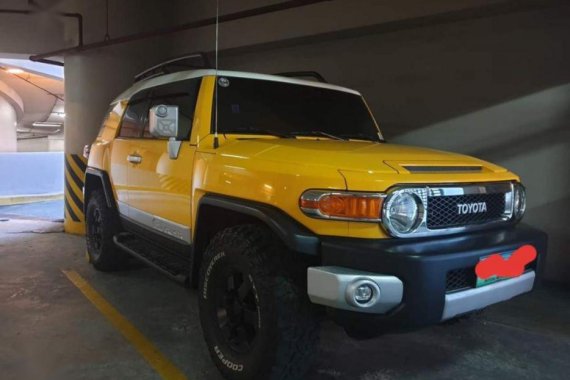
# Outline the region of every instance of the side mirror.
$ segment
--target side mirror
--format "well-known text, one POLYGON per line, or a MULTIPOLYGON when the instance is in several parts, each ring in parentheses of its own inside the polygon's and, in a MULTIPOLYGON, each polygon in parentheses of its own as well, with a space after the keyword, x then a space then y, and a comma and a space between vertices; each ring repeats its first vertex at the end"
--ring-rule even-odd
POLYGON ((175 138, 178 136, 179 118, 179 113, 178 106, 172 105, 157 105, 150 108, 149 115, 149 128, 150 132, 154 137, 163 138, 175 138))

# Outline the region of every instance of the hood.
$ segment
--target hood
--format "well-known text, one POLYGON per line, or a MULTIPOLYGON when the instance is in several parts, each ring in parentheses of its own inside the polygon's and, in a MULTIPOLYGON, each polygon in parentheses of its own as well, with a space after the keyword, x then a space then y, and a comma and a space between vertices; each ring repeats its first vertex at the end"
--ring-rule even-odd
POLYGON ((390 173, 396 173, 407 174, 419 172, 423 173, 436 172, 441 173, 447 171, 451 173, 461 171, 506 172, 503 168, 475 158, 463 155, 424 148, 385 143, 379 143, 355 141, 318 140, 312 139, 249 139, 245 140, 236 140, 224 145, 220 154, 247 159, 258 159, 304 166, 318 166, 330 168, 343 172, 390 173))

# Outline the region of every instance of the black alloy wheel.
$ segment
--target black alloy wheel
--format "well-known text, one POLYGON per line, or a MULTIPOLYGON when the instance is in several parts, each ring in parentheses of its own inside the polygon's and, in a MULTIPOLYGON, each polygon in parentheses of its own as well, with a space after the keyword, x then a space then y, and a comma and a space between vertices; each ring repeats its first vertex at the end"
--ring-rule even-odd
POLYGON ((251 275, 237 271, 228 274, 226 281, 219 281, 216 291, 218 303, 217 310, 218 325, 230 348, 239 353, 245 353, 251 350, 256 338, 259 328, 259 307, 256 293, 251 275))

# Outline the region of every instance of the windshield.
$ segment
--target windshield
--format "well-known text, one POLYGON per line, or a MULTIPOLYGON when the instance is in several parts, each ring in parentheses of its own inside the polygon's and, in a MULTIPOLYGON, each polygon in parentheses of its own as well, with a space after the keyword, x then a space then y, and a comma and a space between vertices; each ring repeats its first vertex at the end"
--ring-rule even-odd
POLYGON ((218 133, 264 134, 282 137, 309 136, 343 139, 359 139, 375 141, 382 141, 379 131, 362 97, 352 93, 310 86, 255 79, 228 77, 218 77, 218 133))

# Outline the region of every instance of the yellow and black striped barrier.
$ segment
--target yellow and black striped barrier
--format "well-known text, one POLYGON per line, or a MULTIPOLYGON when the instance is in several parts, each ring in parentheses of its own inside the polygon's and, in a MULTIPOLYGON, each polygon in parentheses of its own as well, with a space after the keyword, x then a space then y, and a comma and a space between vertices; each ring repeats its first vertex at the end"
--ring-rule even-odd
POLYGON ((66 232, 76 234, 85 234, 83 196, 83 191, 85 171, 87 166, 85 158, 80 155, 74 154, 65 154, 65 197, 64 201, 65 205, 65 209, 64 228, 66 232))

